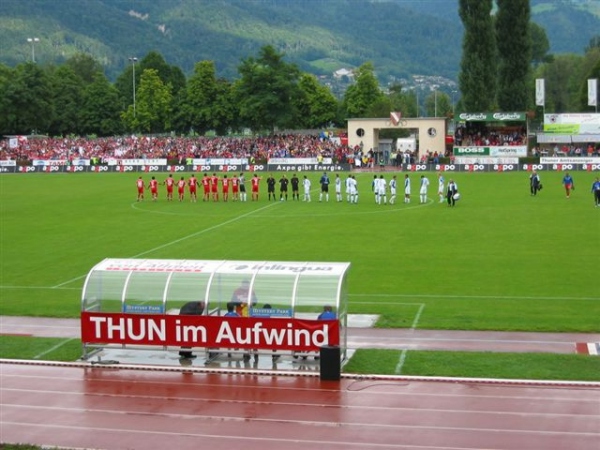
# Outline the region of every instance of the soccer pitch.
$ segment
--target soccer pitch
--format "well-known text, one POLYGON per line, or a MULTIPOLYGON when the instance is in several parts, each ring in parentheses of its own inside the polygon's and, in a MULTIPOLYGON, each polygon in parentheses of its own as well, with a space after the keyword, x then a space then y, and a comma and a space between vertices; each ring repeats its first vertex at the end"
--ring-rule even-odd
MULTIPOLYGON (((561 183, 564 173, 542 172, 543 191, 536 197, 530 197, 528 173, 447 173, 443 175, 456 181, 462 197, 454 208, 438 203, 436 173, 409 173, 412 183, 411 204, 403 203, 403 190, 400 186, 396 205, 376 205, 371 188, 373 173, 358 173, 359 204, 337 203, 331 185, 329 202, 319 202, 319 172, 306 172, 312 183, 312 203, 291 200, 268 202, 264 172, 258 202, 203 202, 191 203, 187 191, 184 202, 166 202, 166 190, 161 184, 159 201, 153 203, 147 190, 144 202, 136 202, 136 174, 109 173, 18 174, 0 175, 0 314, 75 317, 79 316, 81 288, 88 270, 104 258, 217 259, 288 261, 346 261, 352 264, 349 277, 350 313, 379 314, 378 326, 441 329, 599 332, 600 328, 600 285, 596 271, 600 247, 600 208, 595 208, 590 190, 597 173, 574 172, 576 191, 566 200, 561 183), (427 203, 419 204, 419 176, 426 175, 431 182, 427 203)), ((403 172, 385 172, 388 182, 395 173, 402 187, 403 172)), ((154 174, 161 183, 167 174, 154 174)), ((142 174, 147 185, 151 175, 142 174)))

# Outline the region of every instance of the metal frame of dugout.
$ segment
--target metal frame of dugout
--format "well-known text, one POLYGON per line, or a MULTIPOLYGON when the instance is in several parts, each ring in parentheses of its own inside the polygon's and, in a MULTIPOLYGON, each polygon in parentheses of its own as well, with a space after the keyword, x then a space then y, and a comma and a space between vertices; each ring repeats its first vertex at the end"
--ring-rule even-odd
MULTIPOLYGON (((246 314, 256 317, 276 317, 306 319, 316 319, 326 305, 333 309, 340 324, 340 361, 346 360, 347 340, 346 336, 348 299, 347 279, 350 263, 334 262, 299 262, 207 260, 125 259, 105 259, 93 267, 88 273, 82 291, 81 312, 91 312, 133 314, 178 314, 183 305, 189 302, 203 301, 206 305, 201 315, 224 315, 235 291, 243 284, 248 285, 246 304, 253 305, 246 314)), ((84 359, 88 357, 89 352, 107 347, 83 342, 84 359)), ((123 345, 118 347, 149 349, 148 346, 123 345)), ((295 358, 308 356, 300 354, 292 354, 295 358)), ((270 356, 274 352, 265 350, 270 356)), ((212 349, 204 349, 208 354, 212 349)), ((170 350, 167 346, 159 348, 170 350)))

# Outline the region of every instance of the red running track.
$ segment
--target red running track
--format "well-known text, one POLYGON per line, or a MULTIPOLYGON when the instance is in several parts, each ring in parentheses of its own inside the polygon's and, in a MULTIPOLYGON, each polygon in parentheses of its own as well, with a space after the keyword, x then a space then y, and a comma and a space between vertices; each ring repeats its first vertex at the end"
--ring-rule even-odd
POLYGON ((0 441, 7 443, 21 442, 60 447, 104 449, 193 449, 228 450, 239 447, 245 450, 317 449, 522 450, 595 450, 600 448, 600 383, 556 383, 552 384, 482 380, 431 381, 409 377, 387 378, 342 378, 339 382, 322 380, 315 376, 297 376, 233 372, 216 373, 178 369, 143 370, 126 366, 107 367, 61 364, 20 364, 5 360, 0 363, 0 441))

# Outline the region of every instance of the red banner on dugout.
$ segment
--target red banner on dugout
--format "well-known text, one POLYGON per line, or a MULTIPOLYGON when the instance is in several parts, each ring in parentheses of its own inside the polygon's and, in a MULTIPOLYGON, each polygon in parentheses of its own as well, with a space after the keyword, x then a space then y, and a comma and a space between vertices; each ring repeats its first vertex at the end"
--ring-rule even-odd
POLYGON ((322 321, 279 318, 241 318, 231 317, 135 314, 81 312, 81 328, 82 342, 86 344, 118 344, 137 345, 256 349, 302 351, 317 351, 324 346, 336 346, 340 344, 339 320, 322 321))

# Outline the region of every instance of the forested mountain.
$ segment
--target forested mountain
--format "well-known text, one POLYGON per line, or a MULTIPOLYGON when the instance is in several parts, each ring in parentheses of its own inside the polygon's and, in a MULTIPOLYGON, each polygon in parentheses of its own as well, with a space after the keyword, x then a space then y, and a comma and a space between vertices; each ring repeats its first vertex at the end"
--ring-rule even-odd
MULTIPOLYGON (((254 54, 263 46, 269 44, 283 52, 304 71, 319 74, 330 74, 337 69, 358 67, 366 61, 372 61, 380 78, 403 78, 414 74, 439 75, 456 80, 460 64, 463 27, 458 15, 458 0, 137 0, 1 0, 0 8, 0 62, 12 66, 31 59, 33 50, 39 63, 59 63, 79 52, 91 54, 105 67, 106 74, 113 79, 126 67, 130 56, 142 57, 152 50, 159 51, 169 63, 180 67, 186 74, 190 74, 195 63, 202 60, 214 60, 218 74, 231 79, 236 77, 240 60, 254 54), (41 39, 34 44, 27 42, 27 37, 41 39)), ((551 52, 583 53, 585 47, 600 30, 600 6, 598 0, 531 0, 533 20, 545 27, 551 44, 551 52)))

